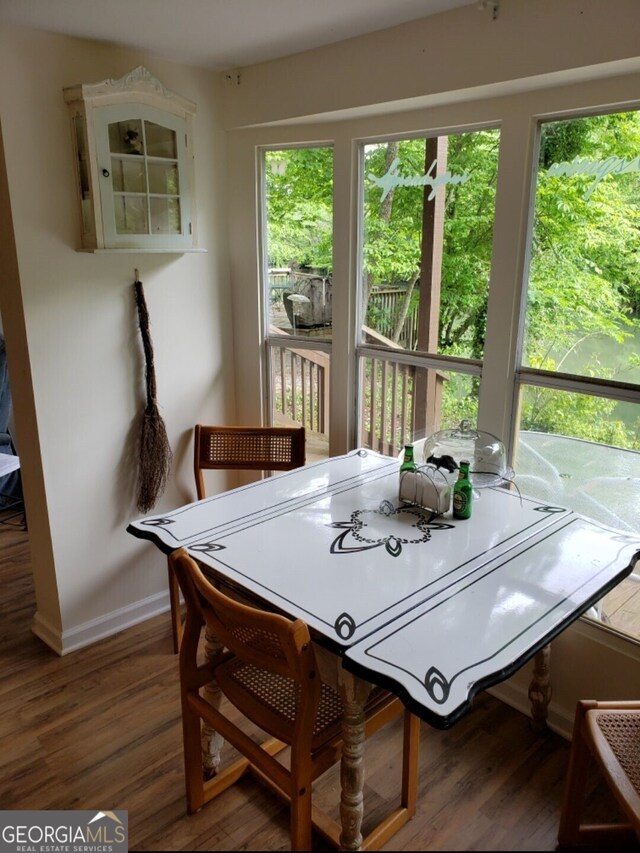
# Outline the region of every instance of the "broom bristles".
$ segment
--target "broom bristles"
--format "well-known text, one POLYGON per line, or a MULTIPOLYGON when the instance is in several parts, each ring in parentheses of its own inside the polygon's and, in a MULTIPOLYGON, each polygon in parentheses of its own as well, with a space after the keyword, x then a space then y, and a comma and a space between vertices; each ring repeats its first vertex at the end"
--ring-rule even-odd
POLYGON ((138 488, 137 507, 142 512, 146 512, 154 507, 159 496, 165 489, 172 461, 172 452, 168 439, 164 422, 154 402, 146 408, 142 418, 140 437, 138 474, 138 488))

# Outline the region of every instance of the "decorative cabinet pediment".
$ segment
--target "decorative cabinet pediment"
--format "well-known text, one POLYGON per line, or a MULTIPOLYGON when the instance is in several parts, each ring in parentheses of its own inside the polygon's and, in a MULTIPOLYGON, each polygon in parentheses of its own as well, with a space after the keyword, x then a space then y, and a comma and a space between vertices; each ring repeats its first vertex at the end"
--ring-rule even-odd
POLYGON ((81 230, 80 249, 84 251, 127 251, 182 252, 197 250, 193 186, 192 120, 196 110, 193 103, 169 91, 143 67, 139 66, 120 79, 64 88, 64 97, 70 108, 80 210, 81 230))

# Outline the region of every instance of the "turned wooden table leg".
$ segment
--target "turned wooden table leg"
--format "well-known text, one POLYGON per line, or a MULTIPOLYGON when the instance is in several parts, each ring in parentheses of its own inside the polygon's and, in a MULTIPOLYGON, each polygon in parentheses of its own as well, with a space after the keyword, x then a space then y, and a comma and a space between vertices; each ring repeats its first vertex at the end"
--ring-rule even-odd
POLYGON ((550 645, 546 645, 535 654, 534 661, 534 667, 528 693, 531 704, 532 720, 531 725, 534 732, 543 733, 548 730, 547 722, 548 708, 552 693, 550 677, 550 645))
MULTIPOLYGON (((209 779, 217 774, 221 760, 221 752, 224 742, 224 738, 209 725, 203 721, 202 725, 201 736, 203 771, 204 778, 209 779)), ((215 660, 222 652, 224 647, 215 636, 205 630, 205 657, 207 661, 215 660)), ((204 687, 203 696, 214 708, 219 709, 222 701, 222 694, 215 680, 213 680, 204 687)))
POLYGON ((340 811, 342 827, 340 846, 340 850, 360 850, 363 840, 361 830, 364 811, 363 805, 365 725, 364 706, 372 686, 342 671, 338 681, 344 704, 342 725, 343 747, 341 762, 341 796, 340 811))

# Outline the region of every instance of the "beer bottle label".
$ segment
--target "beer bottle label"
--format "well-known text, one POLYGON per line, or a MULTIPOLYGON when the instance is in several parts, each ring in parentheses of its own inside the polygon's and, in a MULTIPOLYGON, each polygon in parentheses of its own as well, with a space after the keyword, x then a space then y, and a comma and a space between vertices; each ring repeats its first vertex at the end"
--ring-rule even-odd
POLYGON ((455 491, 453 497, 453 506, 455 511, 459 512, 463 512, 467 505, 467 497, 465 493, 461 491, 455 491))

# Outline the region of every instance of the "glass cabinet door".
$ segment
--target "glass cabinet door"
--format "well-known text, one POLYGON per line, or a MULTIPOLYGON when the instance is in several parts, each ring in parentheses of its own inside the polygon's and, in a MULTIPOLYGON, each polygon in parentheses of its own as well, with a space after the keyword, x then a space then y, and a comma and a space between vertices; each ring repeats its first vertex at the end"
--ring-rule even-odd
POLYGON ((115 245, 129 246, 132 240, 148 237, 150 244, 154 238, 181 238, 189 229, 185 225, 185 207, 189 206, 182 193, 181 171, 185 148, 183 124, 179 118, 142 106, 124 111, 122 107, 105 107, 101 109, 104 127, 98 135, 98 162, 102 191, 101 195, 105 235, 115 245))

